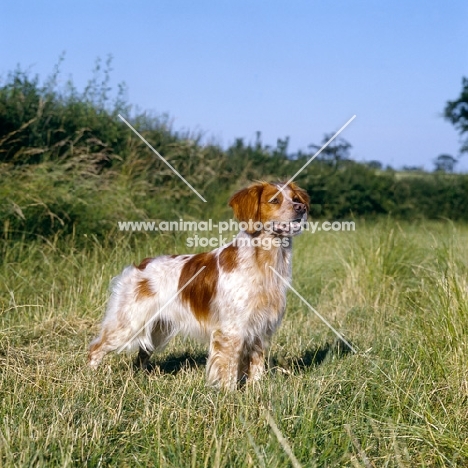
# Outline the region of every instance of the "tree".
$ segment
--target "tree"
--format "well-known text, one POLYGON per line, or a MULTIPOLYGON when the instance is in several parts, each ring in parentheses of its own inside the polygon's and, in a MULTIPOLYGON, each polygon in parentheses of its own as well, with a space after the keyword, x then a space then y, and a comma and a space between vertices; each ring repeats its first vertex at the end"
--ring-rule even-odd
POLYGON ((383 165, 380 161, 376 160, 372 160, 365 163, 369 168, 377 170, 381 170, 383 169, 383 165))
POLYGON ((441 154, 434 160, 435 170, 437 172, 442 172, 451 173, 454 171, 455 165, 459 162, 453 156, 446 154, 441 154))
MULTIPOLYGON (((462 78, 462 90, 458 99, 454 101, 448 101, 444 110, 444 115, 445 119, 451 122, 460 133, 462 135, 468 133, 468 78, 462 78)), ((468 152, 468 139, 463 142, 460 152, 468 152)))
MULTIPOLYGON (((319 160, 335 164, 340 161, 344 161, 349 159, 350 150, 353 146, 343 138, 338 138, 332 142, 321 152, 317 158, 319 160)), ((321 146, 312 144, 308 146, 315 151, 318 151, 334 134, 325 134, 321 146)))
POLYGON ((424 172, 424 170, 423 166, 405 165, 402 168, 403 171, 410 172, 424 172))

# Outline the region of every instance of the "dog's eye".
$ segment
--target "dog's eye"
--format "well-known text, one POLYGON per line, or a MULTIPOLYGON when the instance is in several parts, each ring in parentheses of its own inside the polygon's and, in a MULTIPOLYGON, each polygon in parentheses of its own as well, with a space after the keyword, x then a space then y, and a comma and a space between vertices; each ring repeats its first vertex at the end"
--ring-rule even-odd
POLYGON ((293 202, 296 203, 300 203, 300 199, 296 196, 293 198, 293 202))
POLYGON ((279 202, 278 198, 276 197, 272 199, 269 201, 269 203, 274 204, 278 204, 279 202))

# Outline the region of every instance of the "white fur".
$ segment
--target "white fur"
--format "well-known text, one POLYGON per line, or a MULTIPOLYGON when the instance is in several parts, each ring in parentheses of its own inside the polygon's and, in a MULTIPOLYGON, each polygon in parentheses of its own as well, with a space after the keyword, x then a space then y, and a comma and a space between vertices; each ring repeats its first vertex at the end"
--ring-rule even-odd
MULTIPOLYGON (((271 270, 270 266, 289 283, 291 279, 291 238, 288 246, 271 247, 269 251, 262 252, 260 247, 245 245, 237 249, 236 268, 228 272, 220 263, 220 255, 227 246, 213 250, 218 264, 217 290, 210 304, 210 313, 205 320, 198 320, 188 304, 184 302, 178 289, 180 275, 184 266, 194 255, 173 257, 162 256, 152 259, 143 270, 133 266, 126 267, 121 274, 112 281, 110 297, 100 334, 90 345, 89 365, 95 369, 104 356, 111 351, 130 351, 140 348, 149 354, 153 351, 163 349, 172 337, 179 334, 210 342, 210 355, 207 365, 207 376, 209 383, 231 389, 235 387, 242 373, 253 380, 258 380, 263 372, 263 354, 282 319, 286 303, 286 284, 271 270), (138 286, 142 281, 146 282, 151 293, 142 298, 137 296, 138 286), (245 370, 240 370, 242 359, 246 360, 245 370), (267 260, 259 265, 258 254, 267 260), (161 324, 156 332, 153 327, 156 323, 161 324)), ((279 209, 275 220, 291 221, 294 208, 289 192, 279 209)), ((241 239, 252 240, 252 235, 241 231, 234 242, 241 239)), ((260 240, 267 237, 274 238, 275 234, 262 232, 257 236, 260 240)))

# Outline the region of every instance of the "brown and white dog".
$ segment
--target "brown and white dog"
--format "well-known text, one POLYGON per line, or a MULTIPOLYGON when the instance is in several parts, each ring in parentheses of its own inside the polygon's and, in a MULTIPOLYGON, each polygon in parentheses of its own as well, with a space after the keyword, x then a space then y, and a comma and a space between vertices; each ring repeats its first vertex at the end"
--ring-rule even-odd
POLYGON ((99 336, 91 344, 89 350, 89 365, 95 369, 108 352, 139 349, 139 363, 145 365, 153 351, 161 351, 175 335, 180 334, 208 341, 210 345, 206 371, 208 383, 226 389, 235 389, 240 380, 258 380, 264 371, 264 355, 273 334, 281 322, 285 310, 287 285, 278 275, 289 282, 291 278, 291 238, 301 232, 301 222, 307 218, 309 199, 308 194, 293 183, 288 185, 258 182, 234 194, 229 202, 237 219, 251 226, 241 231, 231 243, 210 252, 191 255, 175 255, 144 259, 138 266, 128 266, 112 283, 112 292, 99 336))

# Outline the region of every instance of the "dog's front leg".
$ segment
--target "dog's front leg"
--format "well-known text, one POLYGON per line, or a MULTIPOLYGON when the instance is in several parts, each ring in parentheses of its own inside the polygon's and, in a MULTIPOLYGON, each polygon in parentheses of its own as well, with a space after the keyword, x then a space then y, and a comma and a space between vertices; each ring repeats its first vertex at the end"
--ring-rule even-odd
POLYGON ((231 333, 226 333, 219 329, 212 332, 210 344, 210 348, 206 371, 208 384, 227 390, 235 390, 239 379, 239 372, 243 342, 239 335, 231 333))
POLYGON ((260 380, 264 372, 265 364, 265 347, 262 338, 256 337, 249 348, 249 358, 248 377, 249 381, 253 382, 260 380))

